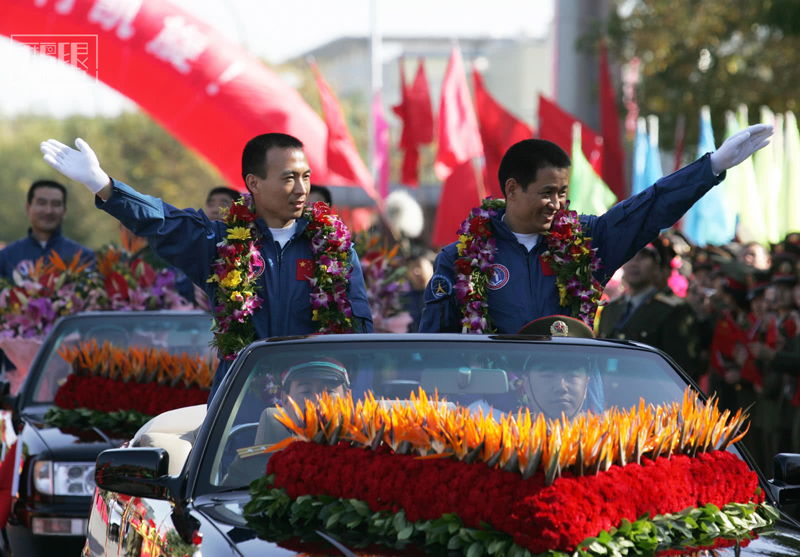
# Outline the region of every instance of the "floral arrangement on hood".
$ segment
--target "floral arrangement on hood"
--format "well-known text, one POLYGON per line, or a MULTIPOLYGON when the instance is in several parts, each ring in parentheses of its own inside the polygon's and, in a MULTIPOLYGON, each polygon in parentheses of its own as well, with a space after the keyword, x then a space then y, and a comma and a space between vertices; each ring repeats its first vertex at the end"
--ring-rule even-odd
POLYGON ((399 244, 389 250, 385 247, 378 247, 379 239, 376 235, 361 235, 356 244, 356 251, 360 259, 375 332, 393 332, 391 328, 392 320, 404 312, 403 303, 403 296, 409 289, 407 270, 402 259, 398 254, 399 244))
POLYGON ((746 543, 780 516, 764 498, 757 474, 727 448, 746 434, 746 412, 720 412, 714 401, 703 403, 689 387, 682 401, 654 406, 641 402, 627 411, 614 408, 600 415, 589 413, 574 420, 549 420, 523 412, 500 419, 445 404, 421 391, 405 404, 390 405, 369 395, 362 401, 325 395, 302 409, 290 399, 293 412, 282 409, 276 417, 294 436, 273 446, 239 448, 240 459, 272 452, 264 477, 250 484, 250 500, 243 512, 256 530, 278 528, 291 535, 300 525, 337 534, 354 532, 393 547, 396 542, 411 541, 417 546, 452 551, 465 557, 493 555, 498 557, 636 555, 663 555, 746 543))
POLYGON ((54 427, 80 430, 94 428, 122 434, 132 435, 151 418, 169 410, 206 403, 213 380, 215 366, 211 359, 185 353, 174 354, 164 349, 139 347, 117 348, 106 341, 102 346, 93 340, 70 347, 62 347, 58 353, 70 365, 72 372, 56 392, 53 406, 44 417, 46 423, 54 427))

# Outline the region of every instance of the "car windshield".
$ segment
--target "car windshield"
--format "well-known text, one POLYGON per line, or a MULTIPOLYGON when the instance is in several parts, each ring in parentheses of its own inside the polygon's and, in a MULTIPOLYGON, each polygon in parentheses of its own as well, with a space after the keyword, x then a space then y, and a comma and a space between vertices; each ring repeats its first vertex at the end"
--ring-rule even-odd
POLYGON ((56 392, 73 370, 59 353, 60 349, 73 347, 82 342, 95 340, 101 345, 107 341, 115 347, 126 348, 135 346, 145 348, 154 347, 167 350, 172 353, 183 353, 210 356, 213 349, 208 345, 212 338, 210 317, 202 313, 108 313, 101 316, 86 316, 65 320, 54 332, 54 338, 42 347, 48 351, 40 361, 39 373, 35 368, 28 379, 34 384, 26 390, 32 394, 29 400, 35 403, 53 403, 56 392))
POLYGON ((602 412, 612 407, 629 408, 643 398, 646 403, 658 404, 680 400, 687 384, 665 358, 653 352, 601 343, 595 345, 542 342, 391 341, 339 342, 311 340, 304 343, 265 345, 253 350, 245 359, 222 406, 210 438, 212 450, 206 450, 201 473, 212 486, 234 487, 244 486, 263 475, 269 455, 248 456, 259 452, 255 447, 279 442, 289 436, 288 430, 275 419, 278 404, 285 403, 287 392, 295 400, 313 399, 322 392, 344 395, 348 384, 355 400, 361 399, 371 390, 376 399, 405 400, 421 388, 431 396, 436 392, 448 402, 499 416, 525 407, 549 417, 574 416, 586 411, 602 412))

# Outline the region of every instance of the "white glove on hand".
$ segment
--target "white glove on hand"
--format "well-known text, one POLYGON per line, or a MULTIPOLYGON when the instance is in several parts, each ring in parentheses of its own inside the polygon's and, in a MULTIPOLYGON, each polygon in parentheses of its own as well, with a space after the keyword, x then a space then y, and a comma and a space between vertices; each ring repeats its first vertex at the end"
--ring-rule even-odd
POLYGON ((53 139, 41 143, 40 148, 46 162, 53 168, 68 178, 83 184, 95 195, 110 182, 109 176, 101 169, 96 155, 89 145, 83 140, 78 138, 75 143, 79 150, 79 152, 53 139))
POLYGON ((774 132, 773 125, 759 124, 747 128, 733 135, 724 142, 717 151, 711 154, 712 171, 717 175, 739 164, 757 151, 769 144, 769 138, 774 132))

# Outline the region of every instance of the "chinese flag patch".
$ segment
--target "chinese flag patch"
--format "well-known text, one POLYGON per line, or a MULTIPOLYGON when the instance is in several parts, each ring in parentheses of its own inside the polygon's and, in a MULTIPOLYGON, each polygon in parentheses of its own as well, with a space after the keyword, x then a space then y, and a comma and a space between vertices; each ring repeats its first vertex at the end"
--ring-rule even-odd
POLYGON ((541 254, 539 257, 541 265, 542 272, 544 276, 552 276, 556 274, 550 266, 548 261, 541 254))
POLYGON ((296 276, 296 280, 301 281, 307 281, 313 278, 313 267, 314 263, 312 259, 297 259, 296 276))

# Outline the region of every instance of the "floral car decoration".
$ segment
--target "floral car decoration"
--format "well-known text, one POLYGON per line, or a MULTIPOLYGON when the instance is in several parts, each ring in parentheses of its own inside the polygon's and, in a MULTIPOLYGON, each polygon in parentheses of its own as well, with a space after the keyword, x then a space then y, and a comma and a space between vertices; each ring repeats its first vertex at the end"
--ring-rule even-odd
POLYGON ((405 406, 386 404, 369 396, 363 401, 325 396, 302 410, 291 400, 291 410, 281 409, 278 418, 294 435, 262 452, 282 451, 270 457, 265 476, 250 485, 251 499, 244 511, 257 531, 281 532, 290 539, 309 526, 356 534, 391 545, 412 542, 478 557, 484 554, 515 557, 535 555, 648 555, 745 543, 777 518, 777 511, 764 502, 756 474, 727 447, 744 436, 747 413, 719 412, 716 402, 703 405, 688 388, 682 402, 656 406, 641 404, 628 410, 612 409, 600 415, 588 413, 573 420, 548 420, 524 410, 499 420, 444 403, 421 392, 405 406))
POLYGON ((172 270, 166 268, 156 269, 140 257, 135 257, 129 249, 110 246, 96 254, 96 264, 93 269, 89 263, 82 261, 79 253, 67 264, 54 250, 47 258, 43 258, 15 273, 12 281, 0 281, 0 341, 27 339, 41 341, 60 317, 83 311, 191 309, 191 304, 181 297, 175 289, 176 276, 172 270))
POLYGON ((100 346, 93 340, 73 347, 60 348, 59 354, 72 367, 72 372, 58 389, 55 396, 55 406, 45 414, 45 422, 52 426, 77 431, 95 428, 110 432, 132 435, 151 418, 169 410, 206 403, 212 383, 214 370, 211 359, 185 353, 173 354, 163 349, 132 347, 125 349, 114 347, 107 342, 100 346))

